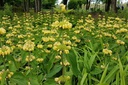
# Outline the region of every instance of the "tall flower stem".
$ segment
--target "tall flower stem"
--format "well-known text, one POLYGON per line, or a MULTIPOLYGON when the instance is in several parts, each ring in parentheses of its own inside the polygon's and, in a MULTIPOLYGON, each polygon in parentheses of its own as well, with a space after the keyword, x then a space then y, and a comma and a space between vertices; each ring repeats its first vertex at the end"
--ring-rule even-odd
POLYGON ((62 53, 62 59, 61 57, 62 65, 62 76, 64 76, 66 72, 66 68, 64 64, 65 58, 64 57, 64 53, 62 53))

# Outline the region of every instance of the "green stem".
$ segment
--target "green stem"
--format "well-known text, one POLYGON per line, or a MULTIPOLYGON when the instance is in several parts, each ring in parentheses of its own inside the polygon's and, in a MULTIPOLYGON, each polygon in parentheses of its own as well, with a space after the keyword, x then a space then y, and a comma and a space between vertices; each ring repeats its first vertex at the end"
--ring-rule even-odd
POLYGON ((61 57, 62 63, 62 76, 64 76, 66 71, 66 66, 65 68, 64 62, 65 58, 64 60, 64 54, 62 52, 62 59, 61 57))
POLYGON ((3 58, 4 70, 6 69, 5 61, 5 57, 3 55, 3 58))

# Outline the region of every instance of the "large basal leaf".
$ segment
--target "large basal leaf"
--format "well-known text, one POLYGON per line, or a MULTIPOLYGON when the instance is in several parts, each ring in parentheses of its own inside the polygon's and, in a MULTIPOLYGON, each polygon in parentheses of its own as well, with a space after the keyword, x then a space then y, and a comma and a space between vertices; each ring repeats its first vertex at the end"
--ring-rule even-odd
POLYGON ((0 85, 5 85, 5 81, 7 73, 7 71, 4 71, 1 77, 2 77, 2 79, 0 85))
POLYGON ((81 77, 82 76, 77 64, 78 64, 77 61, 78 56, 79 57, 74 49, 72 49, 70 53, 69 53, 67 57, 66 57, 69 62, 71 66, 72 71, 75 76, 80 76, 81 77))
POLYGON ((47 65, 45 62, 46 66, 47 72, 51 72, 50 71, 53 66, 53 65, 55 58, 55 54, 51 54, 53 55, 49 56, 49 62, 48 60, 47 65))
POLYGON ((14 62, 12 62, 9 64, 9 68, 11 72, 12 70, 14 73, 17 69, 16 66, 14 62))
POLYGON ((27 79, 22 73, 18 72, 14 74, 10 80, 10 82, 14 82, 18 85, 28 85, 28 80, 27 79))
POLYGON ((47 77, 52 77, 62 69, 62 65, 56 64, 50 72, 51 73, 48 73, 47 77))
POLYGON ((29 78, 30 84, 33 85, 40 85, 38 79, 36 75, 30 75, 28 76, 29 78))
POLYGON ((55 81, 53 80, 55 79, 49 79, 45 81, 42 85, 57 85, 55 81))

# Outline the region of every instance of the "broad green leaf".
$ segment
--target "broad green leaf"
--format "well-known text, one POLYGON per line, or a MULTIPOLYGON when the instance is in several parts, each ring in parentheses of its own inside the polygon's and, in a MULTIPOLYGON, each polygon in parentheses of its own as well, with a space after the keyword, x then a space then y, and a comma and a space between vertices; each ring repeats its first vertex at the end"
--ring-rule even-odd
POLYGON ((10 82, 14 82, 19 85, 27 85, 28 84, 28 80, 27 79, 22 73, 18 72, 14 74, 10 80, 10 82))
POLYGON ((9 68, 11 72, 12 70, 14 73, 17 69, 16 66, 14 62, 12 62, 9 64, 9 68))
POLYGON ((46 65, 47 71, 49 73, 51 69, 53 66, 53 65, 55 58, 55 54, 54 54, 50 56, 49 55, 49 60, 46 64, 45 62, 46 65))
POLYGON ((74 48, 73 48, 66 58, 67 58, 67 59, 69 62, 71 66, 72 71, 75 76, 80 76, 81 78, 81 72, 79 70, 77 60, 78 57, 77 53, 74 48))
POLYGON ((30 77, 29 75, 29 80, 31 85, 40 85, 37 77, 38 76, 32 75, 30 77))
POLYGON ((62 65, 56 64, 53 68, 48 74, 47 77, 49 77, 47 78, 52 77, 62 69, 62 65))
POLYGON ((5 85, 5 81, 7 73, 7 71, 4 71, 1 77, 2 77, 1 84, 0 85, 5 85))
POLYGON ((43 84, 44 85, 57 85, 55 81, 53 80, 55 79, 50 79, 46 80, 43 84))

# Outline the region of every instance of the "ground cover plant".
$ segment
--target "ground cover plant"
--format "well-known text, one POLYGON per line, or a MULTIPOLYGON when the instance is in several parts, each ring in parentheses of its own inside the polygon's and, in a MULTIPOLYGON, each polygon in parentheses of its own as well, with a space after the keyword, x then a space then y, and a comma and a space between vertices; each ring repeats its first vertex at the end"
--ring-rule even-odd
POLYGON ((3 85, 127 85, 128 75, 128 64, 127 66, 128 58, 128 40, 127 42, 128 36, 128 23, 124 18, 112 17, 99 16, 99 18, 95 20, 91 15, 85 16, 76 16, 72 15, 68 16, 62 13, 55 13, 51 15, 50 12, 43 14, 41 12, 36 15, 33 15, 28 13, 24 13, 22 17, 16 15, 15 13, 14 16, 10 18, 9 16, 5 15, 1 18, 0 25, 0 84, 3 85))

